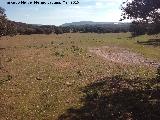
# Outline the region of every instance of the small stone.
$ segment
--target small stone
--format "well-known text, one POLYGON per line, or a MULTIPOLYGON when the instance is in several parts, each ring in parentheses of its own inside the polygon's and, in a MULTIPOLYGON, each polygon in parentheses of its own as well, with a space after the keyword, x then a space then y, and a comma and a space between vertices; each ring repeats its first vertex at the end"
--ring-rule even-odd
POLYGON ((73 84, 69 82, 66 82, 67 87, 68 86, 71 86, 73 84))
POLYGON ((41 78, 37 77, 36 76, 36 80, 43 80, 41 78))

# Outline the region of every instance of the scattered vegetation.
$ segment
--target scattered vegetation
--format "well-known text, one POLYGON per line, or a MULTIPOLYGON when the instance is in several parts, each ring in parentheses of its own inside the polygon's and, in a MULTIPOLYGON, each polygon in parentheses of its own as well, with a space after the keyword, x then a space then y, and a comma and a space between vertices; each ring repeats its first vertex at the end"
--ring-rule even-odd
POLYGON ((83 88, 82 90, 84 93, 84 97, 82 97, 81 101, 83 104, 81 107, 77 108, 72 108, 74 107, 69 108, 66 112, 59 117, 59 120, 92 120, 104 120, 108 119, 119 120, 129 120, 127 119, 134 120, 140 120, 144 119, 149 120, 156 120, 160 119, 159 113, 160 105, 159 103, 160 99, 159 95, 160 89, 160 87, 153 87, 156 85, 160 83, 157 83, 155 78, 146 80, 141 78, 137 78, 132 80, 128 79, 126 79, 122 76, 121 75, 117 75, 115 76, 109 77, 105 77, 83 88))
POLYGON ((88 119, 126 119, 159 119, 159 95, 158 97, 159 89, 159 73, 156 67, 144 65, 143 64, 137 65, 131 62, 131 64, 123 64, 109 61, 100 56, 99 56, 94 53, 89 52, 90 49, 95 48, 104 49, 104 46, 109 46, 107 50, 113 51, 116 55, 115 47, 121 48, 125 51, 129 49, 133 53, 142 54, 144 58, 148 58, 155 61, 160 62, 159 52, 160 52, 159 46, 155 47, 152 45, 149 46, 138 43, 135 41, 144 42, 154 38, 156 36, 147 36, 147 35, 131 38, 129 33, 109 33, 105 34, 87 33, 68 33, 70 34, 56 35, 19 35, 12 37, 7 37, 5 36, 1 37, 1 41, 0 58, 0 89, 0 104, 1 112, 0 119, 52 119, 50 120, 59 119, 88 119), (9 62, 7 62, 8 58, 13 59, 9 62))
POLYGON ((10 75, 5 75, 7 76, 3 76, 5 77, 0 80, 0 85, 1 85, 6 82, 10 81, 12 78, 12 76, 10 75))
POLYGON ((59 27, 52 25, 35 25, 11 21, 7 19, 4 9, 0 7, 0 38, 1 36, 0 54, 0 119, 21 119, 28 120, 32 119, 63 120, 141 120, 160 120, 160 98, 159 94, 160 90, 160 66, 159 68, 160 58, 159 37, 144 35, 146 33, 150 35, 159 33, 159 6, 159 2, 155 2, 158 0, 135 0, 129 1, 127 0, 122 7, 123 14, 122 12, 123 19, 134 19, 129 29, 129 23, 123 24, 81 25, 59 26, 59 27), (151 64, 156 63, 156 65, 151 64))

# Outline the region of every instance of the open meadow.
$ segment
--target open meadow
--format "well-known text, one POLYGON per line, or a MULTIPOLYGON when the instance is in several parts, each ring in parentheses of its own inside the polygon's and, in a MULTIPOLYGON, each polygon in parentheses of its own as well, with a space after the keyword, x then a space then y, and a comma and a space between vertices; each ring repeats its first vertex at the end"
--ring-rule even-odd
POLYGON ((30 35, 18 35, 13 37, 5 36, 0 38, 0 120, 80 120, 138 120, 156 120, 160 119, 160 98, 159 94, 160 90, 159 75, 157 70, 160 63, 160 42, 158 37, 145 35, 134 38, 130 37, 130 33, 108 33, 104 34, 88 33, 66 33, 68 34, 57 35, 53 34, 49 35, 42 35, 38 34, 30 35))

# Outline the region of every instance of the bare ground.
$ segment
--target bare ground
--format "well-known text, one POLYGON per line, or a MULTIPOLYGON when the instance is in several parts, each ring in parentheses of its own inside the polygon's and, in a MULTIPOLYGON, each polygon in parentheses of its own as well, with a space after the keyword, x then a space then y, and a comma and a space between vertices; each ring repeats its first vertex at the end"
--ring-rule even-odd
POLYGON ((136 53, 135 53, 130 50, 125 48, 116 47, 102 46, 104 47, 94 48, 89 48, 89 50, 90 52, 102 57, 109 61, 122 64, 133 65, 144 65, 148 66, 157 67, 160 65, 160 63, 154 60, 149 59, 144 57, 143 55, 136 53))

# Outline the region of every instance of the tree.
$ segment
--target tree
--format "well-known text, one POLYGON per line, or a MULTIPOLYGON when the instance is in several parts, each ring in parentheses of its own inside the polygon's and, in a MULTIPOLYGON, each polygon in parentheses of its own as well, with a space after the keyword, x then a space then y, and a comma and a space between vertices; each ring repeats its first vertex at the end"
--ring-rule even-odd
POLYGON ((6 20, 5 16, 6 18, 5 12, 5 8, 4 10, 1 6, 0 9, 0 37, 4 35, 6 33, 6 29, 5 29, 7 25, 6 24, 6 20))
POLYGON ((57 34, 63 34, 63 32, 62 27, 55 27, 55 34, 59 35, 57 34))
POLYGON ((159 29, 156 27, 155 26, 159 26, 160 24, 160 0, 136 0, 128 1, 128 0, 125 2, 123 2, 122 7, 122 16, 121 20, 128 19, 130 19, 134 21, 135 22, 139 23, 148 24, 146 31, 147 30, 148 30, 152 28, 153 32, 154 31, 156 31, 152 33, 154 34, 155 33, 159 33, 160 31, 160 29, 159 29), (155 28, 154 30, 152 26, 154 26, 154 28, 155 28))
POLYGON ((6 29, 6 35, 8 35, 13 36, 17 34, 17 29, 15 23, 9 20, 7 20, 6 29))
POLYGON ((144 35, 146 31, 146 24, 144 23, 140 23, 135 21, 134 20, 130 26, 130 31, 132 35, 132 37, 135 37, 140 35, 144 35))
POLYGON ((70 33, 70 27, 68 26, 64 27, 62 27, 63 33, 70 33))
POLYGON ((133 19, 140 20, 152 23, 159 22, 160 22, 160 1, 158 0, 133 0, 130 2, 128 2, 128 0, 127 1, 123 3, 122 8, 123 13, 122 14, 123 18, 121 19, 133 19))
POLYGON ((14 22, 7 20, 5 12, 5 9, 1 7, 0 8, 0 37, 3 36, 8 35, 12 36, 17 34, 16 28, 16 24, 15 26, 14 22))
POLYGON ((0 19, 2 17, 6 17, 5 10, 4 8, 0 7, 0 19))

